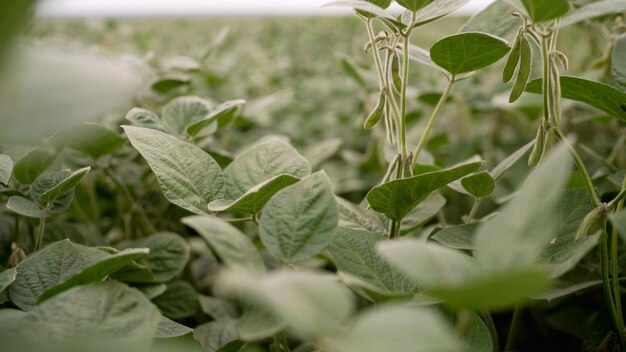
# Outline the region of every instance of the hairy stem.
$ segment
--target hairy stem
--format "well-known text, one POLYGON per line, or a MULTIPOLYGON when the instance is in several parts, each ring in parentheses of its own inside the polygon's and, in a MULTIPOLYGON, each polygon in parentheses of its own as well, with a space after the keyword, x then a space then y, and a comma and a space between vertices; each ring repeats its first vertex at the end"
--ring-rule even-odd
POLYGON ((43 239, 45 230, 45 225, 46 221, 45 218, 40 218, 40 223, 39 223, 37 235, 35 243, 35 251, 37 251, 42 248, 41 247, 43 243, 43 239))
POLYGON ((522 310, 520 304, 517 304, 514 309, 512 317, 511 324, 507 338, 505 346, 505 351, 512 351, 516 339, 521 316, 521 312, 522 310))

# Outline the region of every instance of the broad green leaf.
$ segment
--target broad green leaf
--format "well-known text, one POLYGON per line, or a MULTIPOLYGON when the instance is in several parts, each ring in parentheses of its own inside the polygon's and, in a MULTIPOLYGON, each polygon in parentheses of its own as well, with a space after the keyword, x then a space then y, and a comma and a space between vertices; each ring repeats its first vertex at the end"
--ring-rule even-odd
POLYGON ((430 195, 433 191, 478 169, 482 164, 482 162, 474 162, 444 170, 426 173, 416 176, 410 178, 395 180, 373 188, 367 195, 367 200, 373 209, 384 214, 392 220, 401 221, 409 212, 430 195))
POLYGON ((271 255, 283 261, 292 262, 308 258, 319 253, 332 241, 333 234, 338 223, 338 214, 337 207, 328 178, 324 172, 317 172, 305 178, 301 181, 278 192, 267 204, 262 214, 259 232, 261 240, 271 255))
POLYGON ((608 15, 623 13, 626 9, 626 0, 605 0, 603 1, 598 1, 589 3, 577 9, 570 11, 566 16, 562 17, 561 21, 557 24, 557 28, 561 28, 587 20, 608 15))
POLYGON ((417 288, 415 284, 381 258, 378 254, 375 249, 376 244, 384 241, 384 237, 367 231, 349 228, 338 227, 334 237, 333 241, 329 247, 331 254, 339 271, 348 274, 369 284, 379 290, 381 294, 392 295, 405 294, 417 291, 417 288))
POLYGON ((7 185, 11 177, 13 169, 13 162, 11 158, 9 156, 0 154, 0 183, 7 185))
POLYGON ((193 286, 189 282, 181 280, 177 280, 167 283, 167 290, 161 295, 154 299, 154 303, 158 306, 164 316, 174 319, 182 319, 191 316, 197 312, 199 308, 198 295, 193 286))
POLYGON ((600 238, 600 233, 576 240, 572 239, 568 242, 549 246, 541 253, 540 263, 545 264, 550 272, 551 278, 557 278, 575 267, 582 258, 594 248, 595 248, 600 238))
POLYGON ((495 180, 488 171, 481 171, 481 172, 465 177, 461 179, 461 184, 465 190, 473 196, 477 198, 482 198, 487 196, 491 194, 495 188, 495 180))
POLYGON ((74 181, 82 179, 84 173, 89 171, 89 168, 78 171, 76 175, 72 179, 72 174, 69 170, 65 170, 54 172, 50 172, 40 175, 33 183, 31 189, 31 196, 37 204, 49 214, 56 214, 61 213, 69 208, 74 196, 74 191, 73 187, 62 193, 58 193, 64 190, 66 186, 71 185, 74 181), (43 199, 43 195, 51 191, 55 198, 48 201, 43 199), (58 191, 53 190, 59 185, 58 191))
POLYGON ((274 335, 285 328, 285 322, 270 311, 270 308, 264 305, 258 305, 256 306, 248 307, 240 318, 236 320, 236 325, 239 335, 243 340, 250 341, 256 341, 273 336, 274 335))
POLYGON ((116 132, 108 128, 101 125, 90 123, 86 123, 78 125, 71 126, 68 132, 68 146, 81 152, 95 159, 97 159, 105 155, 109 155, 126 143, 126 139, 121 136, 116 132))
POLYGON ((616 38, 613 50, 611 64, 611 70, 612 76, 616 83, 620 85, 623 90, 626 90, 626 34, 622 34, 616 38))
POLYGON ((219 219, 199 216, 186 217, 182 219, 182 223, 190 227, 203 237, 221 260, 228 266, 243 266, 253 270, 264 271, 265 267, 257 249, 249 238, 233 226, 219 219))
POLYGON ((39 199, 45 202, 52 202, 71 191, 77 186, 84 177, 88 174, 91 169, 90 167, 85 167, 74 172, 62 180, 51 188, 47 190, 39 196, 39 199))
MULTIPOLYGON (((444 68, 435 63, 432 59, 429 51, 420 47, 411 44, 409 47, 409 59, 421 64, 428 66, 442 73, 447 77, 451 77, 450 76, 449 72, 444 68)), ((400 55, 402 55, 403 49, 401 43, 396 51, 400 55)))
POLYGON ((75 287, 58 295, 41 305, 34 308, 31 312, 14 322, 13 327, 18 335, 32 338, 43 343, 56 345, 86 338, 90 341, 97 342, 99 347, 111 345, 137 351, 147 351, 160 319, 159 311, 139 291, 130 288, 120 283, 109 281, 110 282, 94 283, 75 287))
POLYGON ((151 83, 150 87, 155 91, 159 93, 164 94, 168 93, 177 88, 183 87, 189 85, 191 82, 191 77, 186 74, 175 74, 168 74, 158 78, 153 82, 151 83))
POLYGON ((405 8, 413 12, 415 12, 421 9, 433 2, 435 0, 396 0, 396 2, 405 8))
POLYGON ((436 215, 446 204, 446 199, 438 192, 434 192, 421 202, 404 217, 401 224, 401 234, 406 234, 418 228, 426 223, 436 215))
POLYGON ((219 352, 222 347, 234 341, 238 338, 238 333, 235 325, 233 321, 223 322, 217 321, 214 321, 197 326, 194 330, 193 333, 194 338, 202 345, 205 351, 210 352, 219 352))
POLYGON ((463 346, 446 320, 435 311, 428 308, 421 308, 409 307, 397 304, 393 305, 388 304, 369 309, 358 315, 355 320, 350 331, 323 341, 329 350, 339 352, 379 352, 383 351, 406 352, 450 352, 463 350, 463 346))
POLYGON ((52 244, 29 256, 16 266, 17 274, 15 281, 7 288, 7 295, 17 306, 24 310, 29 310, 34 307, 41 296, 45 291, 59 284, 64 282, 78 274, 93 263, 110 256, 104 251, 71 243, 69 240, 63 240, 52 244))
MULTIPOLYGON (((156 280, 151 270, 146 267, 135 262, 131 262, 130 264, 124 267, 113 274, 112 273, 112 278, 119 281, 131 283, 148 284, 154 284, 156 280)), ((165 291, 164 289, 159 295, 165 291)))
POLYGON ((73 287, 93 282, 101 281, 109 275, 125 266, 129 263, 149 253, 149 249, 128 249, 102 258, 93 262, 77 273, 66 280, 46 290, 38 299, 38 304, 56 295, 73 287))
MULTIPOLYGON (((561 76, 561 94, 563 98, 570 99, 586 103, 603 111, 623 121, 626 121, 626 94, 618 89, 605 84, 576 77, 568 76, 561 76)), ((542 90, 542 79, 538 78, 528 83, 526 90, 532 93, 541 94, 542 90)))
POLYGON ((159 321, 154 336, 156 338, 170 338, 182 336, 194 331, 195 330, 188 327, 173 321, 167 318, 162 316, 159 321))
POLYGON ((162 131, 165 129, 161 122, 160 118, 152 112, 148 110, 140 108, 133 108, 126 114, 125 119, 132 123, 134 126, 139 127, 148 128, 162 131))
POLYGON ((237 308, 235 304, 228 300, 220 298, 207 296, 203 295, 199 295, 198 298, 199 302, 202 312, 210 316, 215 320, 222 321, 226 321, 235 319, 238 315, 237 308))
POLYGON ((311 170, 309 162, 302 156, 290 145, 277 138, 272 138, 255 145, 241 153, 224 171, 224 176, 226 181, 224 192, 227 199, 234 200, 240 197, 254 187, 277 176, 284 175, 288 175, 297 178, 302 178, 310 174, 311 170))
POLYGON ((7 208, 12 211, 16 213, 27 217, 36 218, 44 218, 50 216, 46 212, 41 209, 37 204, 26 198, 18 196, 11 196, 8 200, 7 204, 7 208))
POLYGON ((255 215, 259 213, 272 196, 282 189, 299 181, 299 178, 289 175, 278 175, 251 188, 237 198, 232 200, 220 199, 212 201, 208 206, 208 211, 223 212, 228 212, 255 215))
POLYGON ((13 167, 13 177, 19 182, 23 184, 30 184, 46 170, 54 160, 57 154, 56 151, 46 148, 38 147, 31 150, 18 160, 13 167))
POLYGON ((134 244, 135 247, 148 248, 150 252, 138 260, 137 263, 145 267, 151 271, 156 282, 165 282, 171 280, 176 277, 182 272, 190 258, 190 247, 186 240, 178 234, 166 232, 159 232, 139 241, 134 244))
POLYGON ((383 234, 386 230, 379 216, 375 213, 368 209, 366 209, 350 202, 340 197, 336 197, 338 213, 339 213, 339 226, 341 227, 366 230, 372 233, 379 234, 383 234))
POLYGON ((3 270, 0 274, 0 294, 2 294, 7 287, 13 282, 15 281, 17 274, 17 272, 15 268, 11 268, 9 269, 3 270))
POLYGON ((223 102, 211 111, 210 118, 214 118, 218 121, 218 125, 221 126, 227 125, 229 123, 239 115, 243 109, 243 107, 247 101, 239 99, 223 102))
POLYGON ((137 284, 133 286, 135 288, 141 291, 147 298, 151 300, 159 296, 165 292, 167 288, 166 284, 160 283, 148 283, 144 284, 137 284))
POLYGON ((224 183, 223 174, 219 166, 211 156, 196 146, 155 130, 129 126, 123 126, 132 144, 146 160, 156 176, 163 194, 171 202, 191 212, 202 215, 207 214, 206 205, 213 200, 220 197, 224 183))
POLYGON ((506 41, 490 34, 475 32, 467 32, 454 35, 441 39, 431 47, 430 52, 431 57, 434 62, 445 69, 453 75, 474 71, 492 64, 504 57, 509 52, 510 47, 506 41))
POLYGON ((515 34, 522 23, 519 18, 512 16, 512 13, 517 10, 505 0, 497 0, 486 8, 472 17, 461 27, 460 32, 479 32, 488 33, 508 40, 512 40, 515 34))
POLYGON ((493 352, 493 341, 489 330, 481 318, 475 313, 469 313, 471 314, 464 333, 464 341, 469 345, 468 352, 493 352))
POLYGON ((517 150, 513 153, 501 161, 497 166, 493 168, 490 172, 496 182, 502 177, 507 170, 508 170, 529 151, 533 146, 533 140, 517 150))
POLYGON ((191 124, 207 118, 212 110, 211 104, 207 101, 201 98, 192 96, 182 96, 174 99, 164 106, 161 114, 163 123, 168 132, 178 135, 184 135, 187 127, 191 124))
POLYGON ((555 19, 564 15, 569 11, 569 2, 566 0, 552 0, 548 1, 544 0, 521 0, 531 19, 535 23, 543 22, 555 19))
POLYGON ((479 224, 477 223, 472 223, 470 224, 465 224, 448 226, 434 234, 431 238, 441 244, 449 248, 465 250, 474 250, 473 237, 476 229, 479 224))
POLYGON ((616 228, 620 236, 623 241, 626 241, 626 210, 621 210, 610 215, 609 218, 614 227, 616 228))

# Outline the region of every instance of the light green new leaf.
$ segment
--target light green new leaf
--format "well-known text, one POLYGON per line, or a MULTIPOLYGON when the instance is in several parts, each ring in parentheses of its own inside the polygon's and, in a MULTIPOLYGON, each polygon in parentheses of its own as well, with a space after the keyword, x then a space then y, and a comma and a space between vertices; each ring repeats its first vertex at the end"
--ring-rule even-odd
POLYGON ((14 282, 16 278, 17 272, 15 268, 11 268, 5 270, 0 273, 0 294, 2 294, 7 287, 13 282, 14 282))
POLYGON ((535 23, 543 22, 555 19, 564 15, 569 11, 569 2, 566 0, 521 0, 531 19, 535 23))
POLYGON ((473 196, 477 198, 482 198, 487 196, 491 194, 495 188, 495 180, 488 171, 481 171, 481 172, 465 177, 461 180, 461 184, 465 190, 473 196))
POLYGON ((611 63, 611 71, 613 79, 620 85, 623 90, 626 90, 626 33, 617 37, 614 44, 611 63))
POLYGON ((13 177, 19 182, 23 184, 30 184, 46 170, 54 160, 57 155, 56 151, 42 147, 38 147, 31 150, 16 162, 13 168, 13 177))
POLYGON ((421 9, 433 2, 435 0, 396 0, 396 2, 405 8, 413 12, 415 12, 421 9))
POLYGON ((13 162, 11 158, 9 156, 0 154, 0 183, 7 185, 11 177, 13 169, 13 162))
POLYGON ((561 28, 587 20, 608 15, 615 14, 617 15, 626 11, 626 0, 606 0, 602 1, 598 1, 589 3, 568 13, 566 16, 562 17, 561 21, 557 24, 557 28, 561 28))
POLYGON ((333 241, 329 247, 332 256, 339 271, 361 280, 377 289, 382 294, 391 296, 394 295, 402 295, 416 291, 417 287, 414 282, 407 279, 404 274, 399 272, 380 257, 375 249, 376 244, 383 241, 385 237, 367 231, 349 228, 338 227, 333 241))
MULTIPOLYGON (((623 121, 626 121, 626 93, 614 87, 605 84, 576 77, 568 76, 561 76, 561 97, 583 102, 599 109, 623 121)), ((528 83, 526 90, 532 93, 541 94, 542 90, 542 79, 538 78, 528 83)))
POLYGON ((262 214, 259 233, 263 243, 271 255, 283 261, 292 262, 308 258, 321 252, 332 240, 333 234, 338 223, 338 214, 336 202, 327 175, 323 172, 317 172, 305 178, 301 181, 280 191, 268 202, 262 214))
POLYGON ((75 171, 55 185, 40 195, 39 194, 39 199, 45 202, 52 202, 69 192, 73 190, 88 173, 91 169, 90 167, 86 167, 75 171))
POLYGON ((288 175, 297 178, 302 178, 310 174, 311 170, 310 163, 291 146, 278 138, 271 138, 255 145, 241 153, 224 171, 226 182, 224 192, 227 199, 234 200, 240 197, 254 187, 277 176, 284 175, 288 175))
POLYGON ((154 335, 155 338, 172 338, 182 336, 194 331, 195 330, 188 327, 173 321, 167 318, 162 316, 160 319, 154 335))
POLYGON ((212 157, 201 149, 192 144, 183 141, 159 131, 143 128, 128 126, 122 126, 129 137, 132 144, 146 160, 156 176, 163 194, 170 202, 194 213, 202 215, 207 214, 206 205, 221 195, 224 183, 224 176, 219 166, 212 157))
POLYGON ((165 282, 171 280, 176 277, 182 272, 190 258, 190 247, 185 238, 177 234, 168 232, 161 232, 152 235, 137 242, 132 246, 143 248, 149 248, 149 253, 138 260, 137 263, 149 269, 152 273, 156 282, 165 282))
MULTIPOLYGON (((42 196, 60 185, 58 191, 63 191, 66 185, 71 185, 73 181, 69 178, 73 175, 69 170, 63 170, 61 171, 44 173, 34 181, 31 187, 31 196, 36 203, 49 214, 56 214, 61 213, 68 209, 74 197, 74 189, 73 187, 63 193, 58 193, 57 191, 53 191, 54 199, 50 198, 52 201, 43 200, 42 196), (64 183, 67 179, 70 183, 64 183)), ((82 179, 83 173, 86 170, 82 169, 76 175, 78 180, 82 179)), ((87 172, 89 171, 87 167, 87 172)))
POLYGON ((393 305, 389 304, 370 309, 358 315, 350 331, 323 341, 329 350, 339 352, 379 352, 383 351, 406 352, 453 352, 463 350, 462 342, 458 340, 452 328, 443 317, 436 312, 428 308, 419 308, 409 307, 397 304, 393 305))
POLYGON ((37 204, 26 198, 18 196, 11 196, 8 200, 7 204, 7 208, 12 211, 20 215, 33 218, 44 218, 50 216, 46 212, 41 209, 37 204))
POLYGON ((508 40, 512 40, 521 24, 521 20, 517 17, 510 15, 517 10, 505 0, 497 0, 486 8, 472 17, 461 27, 460 32, 479 32, 488 33, 508 40))
POLYGON ((187 126, 194 123, 207 118, 212 110, 211 104, 207 101, 201 98, 192 96, 182 96, 174 99, 164 106, 161 113, 162 121, 168 132, 179 136, 185 134, 187 126))
POLYGON ((490 34, 475 32, 467 32, 454 35, 441 39, 432 46, 430 50, 430 56, 435 63, 454 75, 474 71, 492 64, 499 60, 509 52, 510 48, 509 44, 504 40, 490 34))
POLYGON ((231 100, 223 103, 211 111, 209 115, 205 118, 196 122, 189 124, 186 128, 186 133, 191 136, 195 136, 211 125, 215 125, 212 127, 216 130, 218 126, 224 126, 240 113, 244 104, 247 103, 243 100, 231 100))
POLYGON ((139 127, 148 128, 162 131, 165 129, 161 122, 160 118, 154 113, 148 110, 140 108, 133 108, 126 114, 125 119, 132 123, 134 126, 139 127))
POLYGON ((422 201, 428 197, 433 191, 478 169, 482 164, 482 162, 474 162, 444 170, 431 172, 404 179, 395 180, 373 188, 367 195, 367 200, 373 209, 384 214, 392 220, 400 221, 414 208, 422 201))
POLYGON ((221 260, 228 266, 243 266, 253 270, 264 271, 265 267, 261 257, 257 249, 249 238, 235 227, 219 219, 199 216, 188 217, 181 219, 182 223, 190 227, 203 237, 221 260))
POLYGON ((182 319, 191 316, 197 312, 199 308, 198 295, 193 286, 189 282, 181 280, 177 280, 167 283, 167 290, 161 295, 155 298, 153 302, 158 306, 164 316, 174 319, 182 319))
POLYGON ((148 249, 143 248, 141 249, 127 249, 111 255, 102 258, 93 262, 77 273, 66 280, 46 290, 38 299, 38 304, 56 295, 73 287, 93 282, 97 282, 102 280, 110 274, 115 272, 135 260, 149 253, 148 249))
POLYGON ((77 150, 95 159, 111 154, 117 149, 126 143, 126 139, 117 133, 104 126, 91 123, 86 123, 78 125, 71 126, 68 132, 68 146, 73 149, 77 150))

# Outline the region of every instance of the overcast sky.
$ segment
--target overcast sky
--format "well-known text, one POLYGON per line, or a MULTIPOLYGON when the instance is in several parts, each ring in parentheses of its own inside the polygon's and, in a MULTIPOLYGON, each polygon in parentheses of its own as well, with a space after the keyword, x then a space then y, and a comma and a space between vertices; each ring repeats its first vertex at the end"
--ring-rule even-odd
MULTIPOLYGON (((349 13, 349 10, 338 8, 320 8, 331 0, 42 0, 38 10, 38 15, 45 17, 106 17, 131 16, 233 16, 238 15, 242 16, 259 15, 319 15, 345 13, 349 13)), ((493 0, 473 0, 461 10, 466 14, 475 12, 487 6, 493 0)))

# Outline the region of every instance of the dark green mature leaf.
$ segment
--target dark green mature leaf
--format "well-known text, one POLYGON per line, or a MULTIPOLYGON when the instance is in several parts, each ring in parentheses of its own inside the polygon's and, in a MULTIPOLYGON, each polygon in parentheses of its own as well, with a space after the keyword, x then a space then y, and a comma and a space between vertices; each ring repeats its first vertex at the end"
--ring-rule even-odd
POLYGON ((27 217, 36 218, 44 218, 50 216, 46 212, 41 209, 37 204, 26 198, 18 196, 11 196, 8 200, 7 204, 7 208, 12 211, 16 213, 27 217))
POLYGON ((0 154, 0 183, 7 185, 11 177, 13 169, 13 162, 11 158, 9 156, 0 154))
POLYGON ((386 351, 403 352, 426 351, 450 352, 463 350, 462 345, 445 319, 435 311, 428 308, 416 308, 397 304, 393 305, 389 304, 370 309, 358 315, 352 327, 347 333, 325 340, 328 350, 340 352, 375 352, 386 351))
POLYGON ((569 11, 569 2, 566 0, 552 0, 548 1, 544 0, 521 0, 531 19, 535 23, 543 22, 555 19, 564 15, 569 11))
POLYGON ((510 47, 506 41, 490 34, 475 32, 467 32, 454 35, 441 39, 431 47, 430 52, 431 57, 434 62, 445 69, 453 75, 474 71, 492 64, 504 57, 509 52, 510 47))
POLYGON ((138 264, 142 265, 149 269, 152 273, 156 282, 166 282, 176 277, 182 272, 190 258, 190 248, 185 238, 175 233, 161 232, 152 235, 134 244, 135 247, 148 248, 150 252, 138 260, 138 264))
POLYGON ((550 272, 551 278, 557 278, 575 267, 583 257, 589 253, 594 248, 595 248, 600 238, 600 234, 598 232, 597 234, 585 237, 581 239, 575 240, 557 245, 548 246, 541 254, 540 263, 547 265, 547 268, 550 272))
POLYGON ((57 154, 55 151, 48 148, 38 147, 31 150, 15 163, 13 170, 13 177, 19 182, 23 184, 30 184, 46 170, 54 160, 57 154))
POLYGON ((415 12, 428 5, 434 1, 435 0, 396 0, 397 3, 409 10, 413 12, 415 12))
POLYGON ((168 74, 155 80, 155 81, 151 83, 151 88, 155 91, 164 94, 169 92, 177 88, 189 85, 191 82, 191 77, 186 74, 168 74))
POLYGON ((61 194, 54 190, 52 195, 56 197, 51 201, 42 200, 43 195, 59 186, 58 191, 62 191, 67 185, 71 185, 74 180, 82 178, 84 170, 77 174, 74 179, 70 179, 72 173, 68 170, 63 170, 61 171, 44 173, 34 181, 31 188, 31 196, 40 207, 48 213, 53 214, 61 213, 68 209, 74 197, 74 189, 72 188, 61 194), (70 183, 63 182, 67 180, 70 183))
POLYGON ((93 262, 77 273, 66 280, 46 290, 38 299, 38 305, 56 295, 73 287, 93 282, 97 282, 102 280, 111 274, 125 266, 129 263, 149 253, 148 249, 143 248, 141 249, 129 249, 104 257, 93 262))
POLYGON ((339 271, 361 280, 377 289, 381 294, 390 295, 400 295, 413 292, 417 289, 416 285, 410 281, 401 273, 391 266, 379 256, 375 249, 376 244, 383 241, 384 237, 381 235, 362 230, 342 227, 338 227, 334 237, 333 241, 329 247, 332 256, 339 271))
POLYGON ((0 274, 0 294, 2 294, 7 287, 13 282, 15 281, 17 274, 17 272, 15 268, 11 268, 9 269, 3 270, 0 274))
MULTIPOLYGON (((561 94, 563 98, 570 99, 586 103, 603 111, 623 121, 626 121, 626 94, 618 89, 605 84, 576 77, 568 76, 561 76, 561 94)), ((527 91, 532 93, 541 94, 542 90, 542 79, 531 80, 526 88, 527 91)))
POLYGON ((215 320, 222 321, 226 321, 235 319, 239 315, 238 313, 237 306, 230 300, 202 295, 198 296, 199 301, 202 312, 210 316, 215 320))
POLYGON ((515 7, 510 4, 505 0, 497 0, 486 8, 472 17, 461 27, 460 32, 479 32, 488 33, 509 40, 511 40, 522 23, 520 19, 511 15, 512 13, 516 11, 515 7))
POLYGON ((193 286, 189 282, 181 280, 178 280, 167 283, 167 290, 161 295, 154 299, 154 303, 159 307, 164 316, 174 319, 182 319, 190 316, 196 313, 199 310, 198 295, 193 286))
POLYGON ((74 189, 80 182, 89 172, 91 169, 90 167, 86 167, 75 171, 55 185, 44 192, 37 198, 45 202, 52 202, 56 200, 74 189))
POLYGON ((400 221, 414 208, 430 194, 437 189, 474 171, 482 165, 482 162, 474 162, 467 164, 458 166, 445 170, 426 173, 406 179, 395 180, 373 188, 367 195, 367 200, 373 209, 384 214, 392 220, 400 221))
POLYGON ((614 44, 611 63, 611 71, 613 79, 620 85, 623 90, 626 90, 626 33, 617 37, 614 44))
POLYGON ((188 327, 173 321, 167 318, 162 316, 160 319, 154 335, 155 338, 170 338, 182 336, 194 331, 195 330, 188 327))
POLYGON ((475 231, 479 224, 477 223, 473 223, 469 224, 465 224, 450 226, 448 226, 434 234, 431 238, 441 244, 450 248, 466 250, 474 250, 473 238, 475 231))
POLYGON ((171 133, 177 135, 181 135, 185 134, 187 126, 204 119, 208 117, 212 109, 211 103, 201 98, 192 96, 182 96, 174 99, 164 106, 162 110, 162 121, 166 129, 171 133))
POLYGON ((253 270, 264 271, 265 267, 257 249, 249 238, 236 228, 220 219, 198 216, 187 217, 182 219, 182 223, 192 228, 203 237, 221 260, 228 266, 243 266, 253 270))
POLYGON ((68 146, 81 152, 95 159, 110 154, 126 143, 126 139, 121 136, 116 132, 108 128, 101 125, 90 123, 86 123, 78 125, 71 126, 68 132, 68 146))
POLYGON ((317 172, 305 178, 301 181, 278 192, 267 204, 262 214, 259 233, 263 243, 271 255, 281 260, 290 262, 308 258, 322 251, 331 241, 338 222, 338 216, 337 207, 328 178, 324 172, 317 172))
POLYGON ((207 214, 206 205, 213 200, 220 197, 224 183, 223 174, 219 166, 212 157, 201 149, 192 144, 183 141, 159 131, 143 128, 128 126, 123 126, 133 145, 146 160, 156 176, 163 194, 171 202, 185 209, 197 214, 207 214))
POLYGON ((495 180, 488 171, 481 171, 481 172, 462 178, 461 181, 463 188, 473 196, 477 198, 485 197, 491 194, 495 188, 495 180))
POLYGON ((233 321, 227 322, 213 321, 208 323, 202 324, 195 328, 193 334, 194 338, 200 342, 206 352, 219 352, 221 348, 230 343, 236 341, 238 337, 238 333, 233 321))
POLYGON ((598 1, 589 3, 579 8, 569 12, 566 16, 562 17, 561 21, 557 24, 557 28, 561 28, 587 20, 608 15, 623 13, 626 9, 626 0, 605 0, 603 1, 598 1))
POLYGON ((138 291, 117 282, 110 281, 101 283, 94 283, 75 287, 58 295, 39 306, 35 307, 32 311, 13 322, 12 329, 17 335, 32 338, 38 341, 56 345, 67 343, 83 338, 93 339, 98 342, 98 347, 107 346, 125 347, 135 351, 147 351, 160 319, 160 315, 157 309, 138 291))
POLYGON ((134 126, 153 129, 163 131, 165 128, 161 122, 160 118, 154 113, 148 110, 140 108, 133 108, 126 114, 125 119, 132 123, 134 126))

